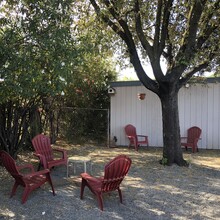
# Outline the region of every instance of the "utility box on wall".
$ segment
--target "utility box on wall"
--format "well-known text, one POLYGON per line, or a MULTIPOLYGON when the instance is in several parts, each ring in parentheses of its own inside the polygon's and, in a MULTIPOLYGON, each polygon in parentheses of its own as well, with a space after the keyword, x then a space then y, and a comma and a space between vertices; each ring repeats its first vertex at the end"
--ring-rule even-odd
POLYGON ((108 94, 115 94, 116 92, 114 88, 108 88, 108 94))

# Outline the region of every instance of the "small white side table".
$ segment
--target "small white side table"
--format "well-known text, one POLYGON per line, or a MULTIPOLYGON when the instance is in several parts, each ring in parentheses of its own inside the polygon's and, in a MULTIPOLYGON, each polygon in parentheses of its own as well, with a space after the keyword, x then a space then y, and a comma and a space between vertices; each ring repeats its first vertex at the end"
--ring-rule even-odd
POLYGON ((76 156, 71 156, 73 157, 69 157, 68 160, 67 172, 67 176, 69 176, 69 167, 70 163, 73 163, 74 173, 75 175, 76 171, 76 163, 83 163, 84 167, 84 172, 87 172, 87 163, 90 163, 90 169, 92 172, 92 164, 91 159, 90 157, 76 156))

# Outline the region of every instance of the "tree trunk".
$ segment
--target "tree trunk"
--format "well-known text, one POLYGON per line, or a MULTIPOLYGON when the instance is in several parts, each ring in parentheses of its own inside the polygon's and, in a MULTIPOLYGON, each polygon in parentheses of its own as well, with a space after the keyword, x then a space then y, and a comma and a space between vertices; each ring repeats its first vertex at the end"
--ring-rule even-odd
POLYGON ((40 115, 39 108, 38 106, 34 106, 31 108, 30 123, 30 140, 36 136, 38 134, 42 133, 43 129, 42 128, 41 117, 40 115))
POLYGON ((56 131, 55 122, 55 118, 54 111, 49 111, 48 115, 49 114, 50 133, 51 142, 53 145, 56 141, 56 131))
POLYGON ((161 161, 162 164, 167 165, 171 165, 174 163, 178 164, 180 166, 186 166, 188 165, 186 161, 184 160, 180 143, 180 130, 179 121, 178 100, 178 91, 171 91, 173 92, 168 92, 168 94, 164 94, 164 93, 160 95, 160 98, 162 106, 162 110, 163 130, 163 140, 164 144, 163 151, 163 158, 161 161))
POLYGON ((8 102, 0 105, 1 110, 0 113, 0 149, 2 149, 9 153, 15 160, 17 157, 17 153, 26 145, 24 145, 27 134, 27 132, 29 124, 29 108, 27 107, 20 107, 20 103, 10 101, 8 102))

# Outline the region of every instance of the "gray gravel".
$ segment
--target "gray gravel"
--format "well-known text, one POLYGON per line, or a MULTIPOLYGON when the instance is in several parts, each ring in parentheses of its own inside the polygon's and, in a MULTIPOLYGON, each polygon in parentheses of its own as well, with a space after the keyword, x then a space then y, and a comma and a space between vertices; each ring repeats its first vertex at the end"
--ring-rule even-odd
POLYGON ((21 199, 23 188, 19 187, 15 196, 10 199, 9 196, 13 182, 12 178, 6 173, 3 167, 0 167, 0 220, 7 219, 25 220, 52 219, 60 219, 64 220, 73 219, 91 220, 100 219, 104 220, 115 219, 129 219, 170 220, 174 219, 183 220, 199 220, 220 219, 220 151, 204 151, 194 154, 187 153, 185 157, 189 160, 191 164, 189 168, 179 167, 175 165, 168 167, 161 166, 158 162, 161 155, 161 150, 149 149, 140 149, 139 153, 131 149, 123 148, 105 149, 92 149, 85 153, 92 158, 93 164, 93 169, 92 171, 94 175, 101 175, 105 163, 116 155, 121 153, 129 155, 133 162, 130 170, 122 185, 123 201, 120 205, 118 196, 116 192, 104 195, 104 212, 100 211, 96 199, 90 191, 86 188, 83 201, 79 199, 80 189, 80 181, 79 174, 82 167, 77 167, 77 174, 67 178, 65 176, 65 167, 54 168, 51 173, 56 193, 55 197, 47 184, 31 193, 27 201, 23 206, 21 203, 21 199))

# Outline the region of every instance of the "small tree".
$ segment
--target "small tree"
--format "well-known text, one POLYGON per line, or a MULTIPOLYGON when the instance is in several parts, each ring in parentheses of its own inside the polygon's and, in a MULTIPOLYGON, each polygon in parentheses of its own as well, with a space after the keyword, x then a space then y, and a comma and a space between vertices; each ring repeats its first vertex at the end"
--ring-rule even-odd
MULTIPOLYGON (((77 96, 76 88, 83 89, 86 95, 82 102, 93 103, 95 106, 95 101, 102 102, 102 100, 106 100, 106 96, 101 98, 95 93, 103 91, 111 77, 112 71, 109 64, 103 57, 107 57, 107 46, 103 55, 104 47, 100 51, 100 47, 96 42, 96 38, 91 36, 99 36, 99 41, 103 41, 103 35, 96 35, 96 31, 90 27, 91 31, 78 33, 77 31, 82 19, 77 19, 75 8, 72 3, 77 3, 73 0, 59 1, 50 0, 46 1, 1 1, 0 6, 0 80, 0 148, 5 150, 15 157, 19 151, 27 145, 31 146, 30 139, 38 133, 47 131, 49 130, 51 137, 53 143, 56 138, 56 132, 55 121, 57 108, 63 107, 63 101, 76 104, 81 103, 82 97, 77 96), (64 91, 66 98, 65 100, 61 95, 64 91), (72 96, 73 100, 66 100, 72 96), (98 81, 94 84, 92 80, 98 81), (94 99, 90 98, 92 93, 94 99), (103 77, 98 76, 103 73, 103 77), (87 84, 91 81, 91 85, 87 84), (75 103, 75 98, 78 99, 75 103)), ((88 26, 89 17, 85 23, 88 26)))
POLYGON ((76 54, 73 45, 74 45, 70 30, 70 25, 72 24, 71 9, 71 1, 60 2, 52 1, 39 1, 35 2, 25 1, 12 1, 14 2, 1 1, 0 16, 1 27, 0 32, 0 78, 4 80, 0 84, 0 93, 1 97, 0 104, 0 147, 7 151, 14 157, 25 145, 29 133, 35 134, 42 131, 39 118, 39 107, 46 107, 42 101, 46 97, 55 97, 62 92, 65 83, 63 79, 69 78, 67 77, 72 74, 73 58, 76 54))
POLYGON ((164 143, 163 154, 163 161, 167 161, 168 166, 175 163, 181 166, 187 164, 183 157, 180 142, 180 134, 178 104, 178 93, 181 87, 191 78, 197 73, 210 69, 214 70, 219 67, 219 34, 220 28, 219 24, 220 20, 220 0, 193 0, 189 1, 163 0, 154 0, 150 1, 138 0, 90 0, 98 17, 118 35, 122 40, 127 48, 126 52, 140 80, 146 88, 157 94, 160 99, 162 108, 163 132, 163 139, 164 143), (151 79, 146 73, 141 62, 141 56, 149 61, 152 67, 155 80, 151 79), (161 60, 166 61, 167 67, 166 73, 161 70, 161 60))

